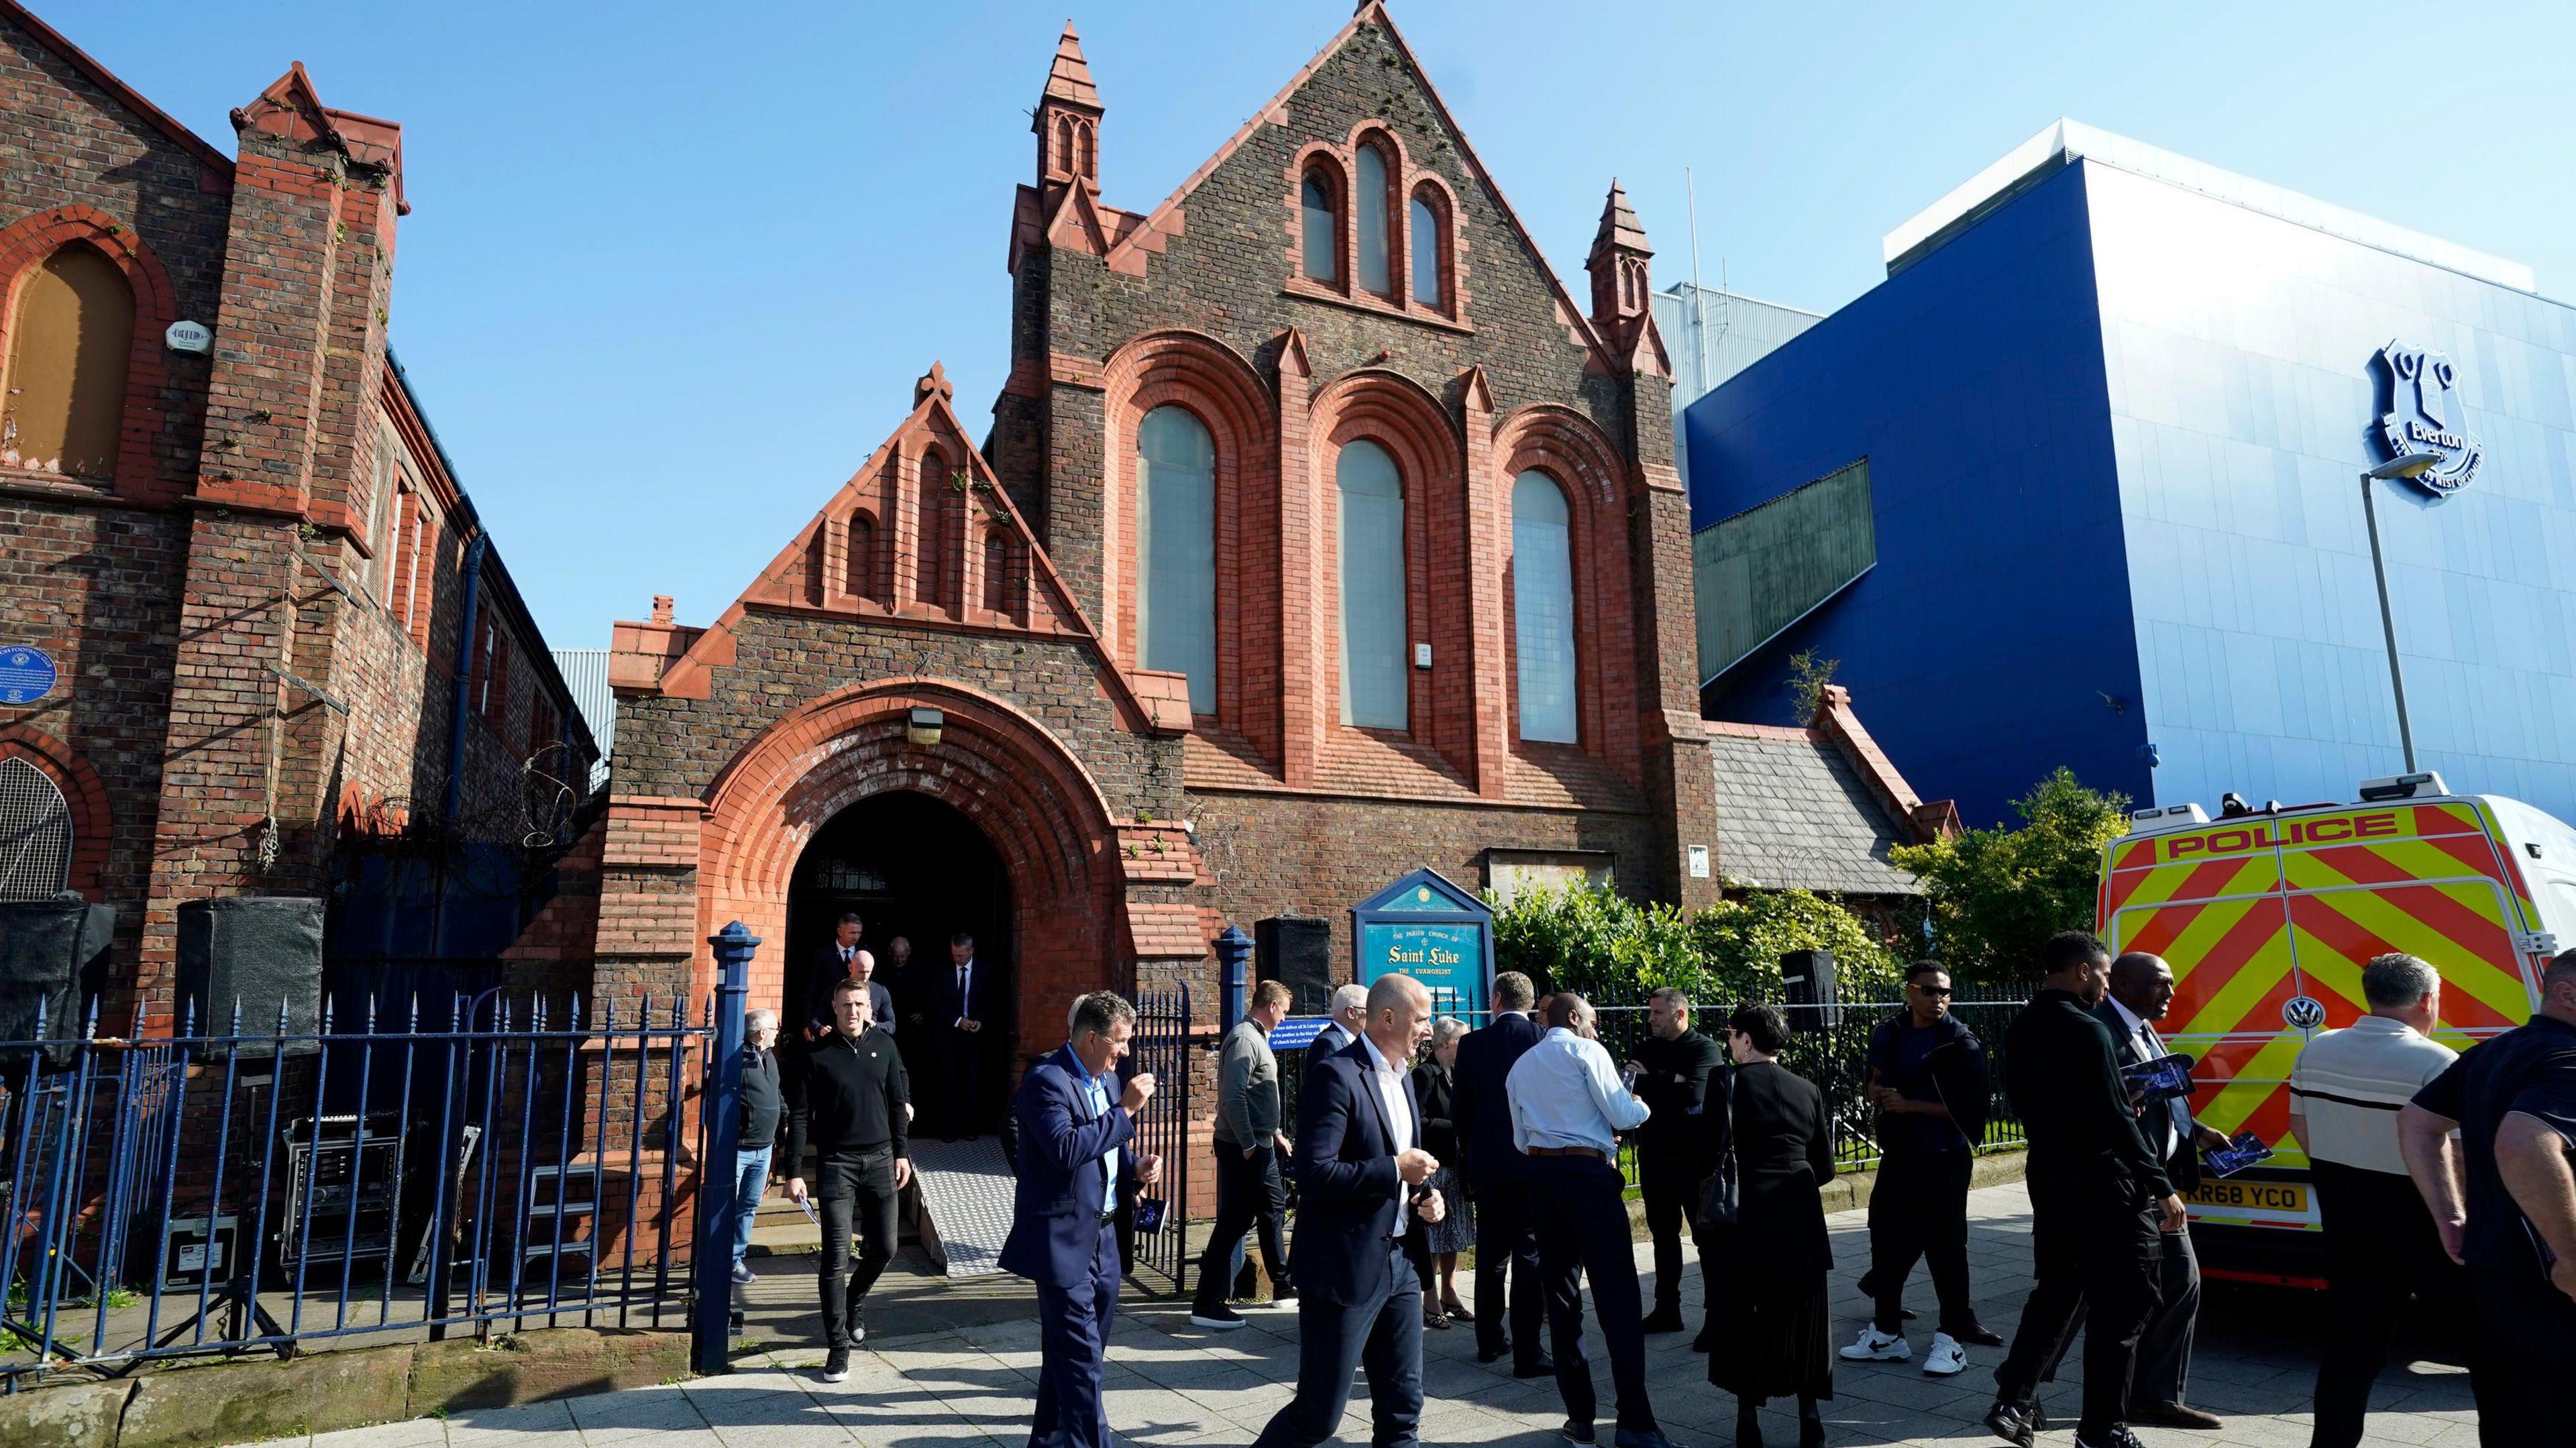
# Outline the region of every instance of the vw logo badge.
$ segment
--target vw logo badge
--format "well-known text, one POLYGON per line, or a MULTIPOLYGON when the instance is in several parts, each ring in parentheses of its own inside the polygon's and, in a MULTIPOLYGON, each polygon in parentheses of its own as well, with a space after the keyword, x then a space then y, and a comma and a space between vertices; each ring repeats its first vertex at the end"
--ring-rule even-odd
POLYGON ((2283 1019, 2290 1027, 2304 1030, 2313 1029, 2322 1024, 2325 1018, 2325 1008, 2321 1001, 2302 995, 2288 1000, 2282 1008, 2283 1019))

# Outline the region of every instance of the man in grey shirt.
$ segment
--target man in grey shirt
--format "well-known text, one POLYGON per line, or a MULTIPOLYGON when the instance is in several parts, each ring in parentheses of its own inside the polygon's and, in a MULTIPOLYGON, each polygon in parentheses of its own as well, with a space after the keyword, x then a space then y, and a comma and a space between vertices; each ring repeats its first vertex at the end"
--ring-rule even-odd
POLYGON ((1225 1295, 1234 1276, 1231 1259, 1247 1228, 1257 1224, 1261 1254, 1273 1285, 1273 1306, 1287 1306, 1295 1300, 1280 1242, 1287 1201, 1278 1158, 1290 1145, 1281 1128, 1281 1101, 1277 1065, 1267 1036, 1288 1013, 1292 993, 1283 983, 1268 979, 1257 985, 1246 1017, 1229 1031, 1221 1056, 1215 1143, 1217 1199, 1215 1222, 1202 1257, 1191 1319, 1195 1326, 1219 1330, 1239 1329, 1245 1321, 1226 1304, 1225 1295))

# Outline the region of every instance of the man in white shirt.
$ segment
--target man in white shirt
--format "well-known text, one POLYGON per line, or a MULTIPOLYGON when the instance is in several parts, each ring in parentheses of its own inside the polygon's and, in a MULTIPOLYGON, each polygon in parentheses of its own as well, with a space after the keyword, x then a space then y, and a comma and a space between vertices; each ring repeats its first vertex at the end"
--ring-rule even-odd
POLYGON ((2430 963, 2394 952, 2373 958, 2361 971, 2361 988, 2370 1012, 2345 1029, 2318 1034, 2303 1048, 2290 1073, 2290 1131, 2308 1157, 2325 1247, 2329 1297, 2329 1337, 2316 1380, 2313 1448, 2352 1448, 2361 1441, 2368 1397, 2410 1293, 2420 1299, 2433 1325, 2469 1354, 2473 1390, 2484 1407, 2493 1401, 2495 1371, 2476 1340, 2462 1273, 2442 1250, 2437 1229, 2409 1176, 2399 1142, 2398 1115, 2420 1088, 2451 1065, 2457 1053, 2427 1037, 2439 1017, 2440 978, 2430 963))
POLYGON ((1593 1445, 1596 1395, 1583 1349, 1579 1274, 1588 1274, 1611 1364, 1616 1397, 1616 1448, 1671 1448, 1654 1419, 1645 1382, 1641 1295, 1632 1250, 1614 1133, 1644 1124, 1651 1110, 1624 1085, 1606 1049, 1595 1039, 1594 1012, 1582 996, 1568 991, 1543 1002, 1544 1037, 1520 1057, 1505 1078, 1515 1145, 1529 1160, 1529 1194, 1539 1230, 1540 1266, 1557 1381, 1568 1417, 1562 1433, 1570 1444, 1593 1445))

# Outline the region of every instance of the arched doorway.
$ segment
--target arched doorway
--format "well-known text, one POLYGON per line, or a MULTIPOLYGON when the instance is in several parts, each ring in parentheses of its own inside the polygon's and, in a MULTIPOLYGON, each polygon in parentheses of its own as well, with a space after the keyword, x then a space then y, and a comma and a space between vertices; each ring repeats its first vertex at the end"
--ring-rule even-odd
POLYGON ((786 1002, 808 1011, 838 966, 826 953, 841 915, 855 912, 863 920, 863 939, 897 1004, 897 1039, 912 1075, 920 1114, 917 1129, 942 1136, 990 1130, 1015 1052, 1017 980, 1012 879, 1001 855, 979 826, 958 809, 926 794, 900 789, 868 796, 836 813, 813 835, 792 872, 787 904, 786 1002), (973 1091, 954 1090, 947 1073, 964 1062, 931 1008, 951 964, 950 940, 961 932, 974 938, 973 959, 993 1009, 971 1051, 973 1091), (891 944, 899 936, 911 945, 909 966, 893 970, 891 944))

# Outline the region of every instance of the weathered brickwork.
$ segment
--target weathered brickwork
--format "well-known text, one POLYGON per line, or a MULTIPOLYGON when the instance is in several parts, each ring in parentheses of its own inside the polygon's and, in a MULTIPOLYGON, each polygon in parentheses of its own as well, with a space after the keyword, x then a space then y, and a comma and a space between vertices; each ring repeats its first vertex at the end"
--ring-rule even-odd
MULTIPOLYGON (((171 1023, 177 906, 184 900, 243 893, 321 894, 347 841, 437 823, 463 839, 517 844, 530 830, 522 766, 547 730, 589 751, 565 690, 536 630, 435 447, 387 353, 395 224, 404 206, 399 128, 323 106, 298 65, 235 113, 238 155, 226 157, 137 94, 12 0, 0 0, 0 286, 14 305, 29 277, 67 246, 89 247, 117 267, 135 304, 114 468, 93 478, 0 446, 0 641, 44 646, 62 671, 55 693, 27 708, 0 708, 0 751, 31 760, 62 790, 74 827, 73 888, 120 911, 110 1015, 141 1005, 156 1028, 171 1023), (455 681, 473 665, 462 614, 471 591, 496 650, 515 661, 460 718, 455 681), (179 320, 212 329, 209 352, 173 348, 164 335, 179 320), (450 769, 461 723, 463 770, 450 769)), ((0 329, 0 366, 58 365, 20 356, 0 329)), ((587 758, 557 767, 586 784, 587 758)))

